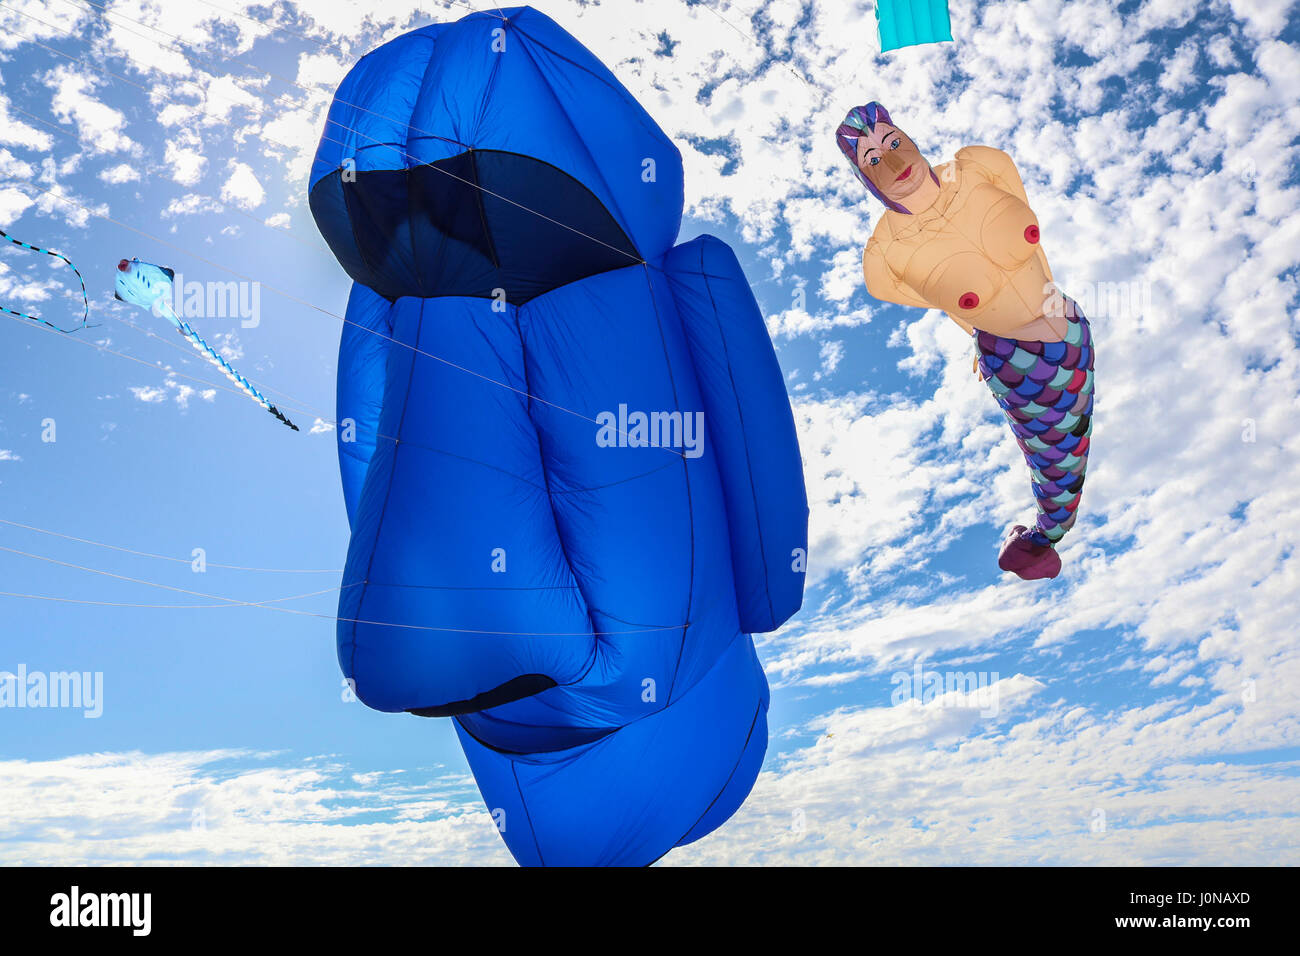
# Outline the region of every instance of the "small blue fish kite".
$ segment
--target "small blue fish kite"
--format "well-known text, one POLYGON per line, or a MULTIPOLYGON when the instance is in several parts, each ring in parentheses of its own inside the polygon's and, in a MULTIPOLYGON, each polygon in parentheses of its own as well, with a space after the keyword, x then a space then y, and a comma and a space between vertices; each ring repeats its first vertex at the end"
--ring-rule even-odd
POLYGON ((881 53, 902 47, 952 40, 948 6, 947 0, 876 0, 876 9, 879 26, 881 53))
POLYGON ((59 332, 66 334, 95 326, 87 325, 89 313, 89 302, 84 281, 79 271, 68 258, 57 252, 35 246, 15 238, 0 230, 0 237, 21 248, 51 256, 63 262, 70 267, 79 280, 83 297, 83 315, 80 326, 70 329, 63 328, 42 317, 17 311, 0 305, 0 312, 33 321, 59 332))
POLYGON ((174 273, 171 269, 133 259, 119 261, 115 285, 115 298, 146 309, 159 316, 167 319, 190 343, 200 353, 246 394, 291 429, 299 431, 298 427, 286 417, 245 378, 228 364, 225 359, 202 339, 185 320, 176 315, 172 302, 174 286, 174 273))

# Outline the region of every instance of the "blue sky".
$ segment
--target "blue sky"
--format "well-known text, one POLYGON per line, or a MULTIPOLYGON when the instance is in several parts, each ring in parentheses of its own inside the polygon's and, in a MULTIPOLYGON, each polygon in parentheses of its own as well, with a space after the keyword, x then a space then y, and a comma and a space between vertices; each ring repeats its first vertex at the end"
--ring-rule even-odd
MULTIPOLYGON (((758 641, 774 689, 768 762, 750 800, 727 826, 666 863, 1296 863, 1300 757, 1297 439, 1300 33, 1289 2, 953 3, 954 43, 878 54, 870 2, 536 2, 603 59, 683 149, 688 205, 681 240, 708 231, 734 244, 764 310, 794 400, 812 505, 810 591, 795 621, 758 641), (1089 485, 1056 582, 1009 581, 994 565, 1002 530, 1031 507, 1024 467, 985 389, 970 375, 970 345, 945 316, 876 303, 861 286, 860 251, 878 215, 831 141, 847 107, 879 98, 936 164, 972 142, 1005 148, 1019 163, 1057 280, 1091 315, 1098 344, 1098 410, 1089 485), (997 689, 996 710, 965 694, 897 704, 895 674, 974 672, 997 689)), ((85 275, 98 328, 67 338, 6 317, 0 330, 0 548, 0 590, 67 600, 0 597, 0 670, 103 672, 103 716, 68 709, 0 710, 0 862, 508 862, 447 722, 380 714, 343 699, 331 621, 338 575, 213 568, 341 569, 348 538, 331 427, 336 347, 349 281, 321 243, 306 206, 306 175, 330 93, 357 56, 404 29, 469 13, 469 4, 316 2, 265 9, 236 0, 155 3, 6 0, 0 16, 0 229, 68 255, 85 275), (111 299, 114 264, 125 255, 170 265, 189 279, 261 281, 261 321, 209 320, 200 331, 304 429, 293 435, 210 372, 163 323, 111 299), (283 607, 104 607, 65 600, 155 605, 222 604, 185 591, 283 607), (174 559, 145 557, 21 528, 19 524, 174 559), (193 574, 187 560, 202 547, 210 568, 193 574)), ((62 317, 80 308, 61 264, 8 245, 0 250, 0 304, 62 317)))

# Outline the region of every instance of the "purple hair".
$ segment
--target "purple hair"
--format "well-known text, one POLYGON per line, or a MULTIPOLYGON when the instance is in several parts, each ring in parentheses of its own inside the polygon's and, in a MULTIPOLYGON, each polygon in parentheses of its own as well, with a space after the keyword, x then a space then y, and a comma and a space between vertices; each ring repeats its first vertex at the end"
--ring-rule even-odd
MULTIPOLYGON (((906 208, 895 202, 885 198, 859 167, 857 160, 857 140, 864 131, 874 131, 876 125, 881 122, 896 127, 885 108, 878 102, 873 101, 865 105, 852 108, 836 131, 836 143, 851 163, 855 174, 873 196, 889 209, 906 214, 910 214, 906 208)), ((931 175, 938 184, 938 178, 931 169, 931 175)))

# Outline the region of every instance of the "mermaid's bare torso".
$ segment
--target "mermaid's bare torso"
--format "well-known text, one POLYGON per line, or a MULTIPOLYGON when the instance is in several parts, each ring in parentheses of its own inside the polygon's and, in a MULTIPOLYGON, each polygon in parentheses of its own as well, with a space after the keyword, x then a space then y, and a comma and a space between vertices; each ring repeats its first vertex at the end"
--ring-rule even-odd
POLYGON ((1027 203, 1018 173, 1008 155, 992 148, 976 146, 960 150, 953 161, 936 168, 941 193, 931 207, 911 214, 888 211, 881 217, 864 252, 864 270, 869 292, 877 298, 902 304, 941 309, 968 332, 979 329, 1000 335, 1048 341, 1060 340, 1066 323, 1054 313, 1052 275, 1041 245, 1037 218, 1027 203))

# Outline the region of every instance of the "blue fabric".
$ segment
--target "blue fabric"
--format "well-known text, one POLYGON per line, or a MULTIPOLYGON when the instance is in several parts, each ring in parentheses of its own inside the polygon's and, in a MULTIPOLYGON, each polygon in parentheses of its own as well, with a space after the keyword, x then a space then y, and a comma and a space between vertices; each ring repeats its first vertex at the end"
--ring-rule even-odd
POLYGON ((948 4, 948 0, 876 0, 876 5, 882 53, 906 46, 952 40, 948 4))
POLYGON ((750 632, 774 630, 800 606, 803 588, 802 555, 806 552, 807 504, 803 495, 802 464, 783 380, 759 307, 731 248, 714 237, 704 236, 672 249, 663 260, 693 354, 706 414, 718 452, 718 465, 726 499, 741 628, 750 632))
POLYGON ((386 365, 392 331, 389 321, 390 302, 361 284, 354 284, 347 306, 339 351, 336 397, 339 463, 346 508, 350 521, 356 513, 363 483, 378 440, 378 428, 383 399, 382 385, 386 377, 386 365))
POLYGON ((362 59, 340 86, 311 176, 312 213, 354 285, 338 359, 339 466, 352 530, 339 609, 338 656, 360 699, 378 710, 453 717, 470 766, 511 852, 522 864, 647 864, 723 824, 748 795, 766 753, 768 688, 749 633, 778 627, 801 606, 807 506, 794 423, 779 366, 752 293, 729 247, 708 236, 674 247, 682 209, 682 163, 675 147, 603 65, 547 18, 527 7, 427 27, 392 41, 362 59), (636 414, 657 415, 658 431, 643 432, 636 414), (401 150, 370 149, 360 130, 401 150), (553 223, 534 214, 557 199, 553 223))

